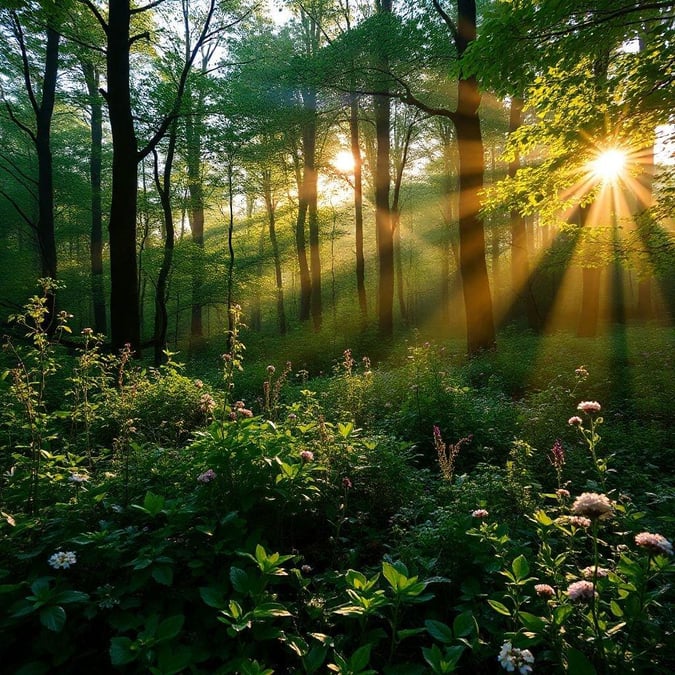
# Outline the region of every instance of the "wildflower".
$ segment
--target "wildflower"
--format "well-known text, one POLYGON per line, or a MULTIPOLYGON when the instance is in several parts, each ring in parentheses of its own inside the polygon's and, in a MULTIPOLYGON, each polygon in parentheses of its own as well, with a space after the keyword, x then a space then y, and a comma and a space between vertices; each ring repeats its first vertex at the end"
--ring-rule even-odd
POLYGON ((589 374, 585 366, 581 366, 576 369, 575 370, 575 376, 580 379, 584 380, 588 378, 589 374))
POLYGON ((349 477, 344 477, 342 480, 342 484, 344 488, 348 489, 352 489, 353 485, 349 477))
POLYGON ((562 443, 558 438, 554 443, 553 447, 550 451, 550 455, 549 459, 552 465, 553 465, 557 472, 561 471, 565 463, 565 455, 562 443))
POLYGON ((613 510, 612 504, 606 495, 594 493, 583 493, 573 502, 572 511, 573 514, 587 517, 593 520, 609 517, 613 510))
POLYGON ((477 509, 473 511, 472 512, 472 517, 480 519, 488 518, 487 517, 490 513, 485 509, 480 508, 482 509, 477 509))
POLYGON ((75 484, 81 484, 89 480, 88 475, 82 473, 76 472, 72 472, 69 477, 68 481, 75 484))
POLYGON ((568 423, 569 425, 574 426, 581 426, 583 421, 582 420, 579 416, 573 416, 569 418, 568 423))
POLYGON ((195 379, 194 382, 194 386, 199 389, 203 388, 203 381, 199 379, 195 379))
POLYGON ((306 574, 310 574, 313 570, 313 569, 310 565, 304 564, 301 568, 302 573, 306 574))
POLYGON ((517 669, 519 673, 524 674, 532 672, 532 668, 531 664, 534 663, 534 658, 531 652, 526 649, 521 649, 513 647, 511 642, 507 641, 503 645, 497 659, 501 666, 508 672, 513 672, 517 669))
POLYGON ((562 488, 556 490, 556 495, 561 499, 570 497, 570 493, 569 490, 562 488))
POLYGON ((594 586, 591 582, 584 580, 571 583, 566 592, 570 599, 574 601, 580 601, 593 599, 595 592, 594 586))
POLYGON ((267 374, 270 376, 274 374, 275 372, 275 367, 272 365, 268 365, 266 371, 267 369, 267 374))
POLYGON ((235 411, 231 411, 228 416, 231 421, 236 421, 237 419, 237 414, 235 411))
POLYGON ((608 576, 609 570, 605 568, 601 567, 588 566, 581 570, 581 575, 584 579, 603 578, 608 576))
POLYGON ((551 598, 555 595, 555 591, 551 585, 547 584, 536 584, 534 587, 535 591, 539 597, 547 599, 551 598))
POLYGON ((240 408, 237 410, 237 414, 241 417, 248 418, 252 418, 254 413, 250 410, 245 408, 240 408))
POLYGON ((666 538, 659 534, 646 532, 642 532, 635 536, 635 544, 646 549, 651 554, 673 555, 673 546, 666 538))
POLYGON ((295 422, 297 419, 297 414, 293 413, 289 413, 288 418, 287 418, 289 422, 295 422))
POLYGON ((203 393, 200 398, 199 405, 201 412, 208 415, 214 411, 216 406, 216 403, 212 396, 208 393, 203 393))
POLYGON ((208 483, 215 479, 217 475, 212 469, 208 469, 208 470, 201 474, 197 477, 197 481, 204 484, 208 483))
POLYGON ((577 409, 588 414, 599 412, 601 409, 601 404, 595 401, 583 401, 578 404, 577 409))
POLYGON ((77 562, 76 555, 74 552, 70 551, 66 552, 62 551, 58 551, 48 558, 48 564, 55 569, 68 569, 77 562))
POLYGON ((590 527, 592 523, 590 519, 583 516, 572 516, 568 518, 568 522, 572 525, 579 528, 585 528, 590 527))
POLYGON ((300 453, 300 456, 303 462, 312 462, 314 459, 313 451, 305 450, 300 453))
POLYGON ((87 327, 87 328, 82 329, 81 334, 87 337, 91 337, 92 336, 94 332, 92 328, 87 327))

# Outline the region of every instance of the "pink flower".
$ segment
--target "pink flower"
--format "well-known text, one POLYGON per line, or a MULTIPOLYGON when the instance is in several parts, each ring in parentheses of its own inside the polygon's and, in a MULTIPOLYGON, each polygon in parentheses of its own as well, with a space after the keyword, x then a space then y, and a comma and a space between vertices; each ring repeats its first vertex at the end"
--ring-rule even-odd
POLYGON ((588 414, 596 413, 600 411, 601 407, 600 403, 593 401, 583 401, 578 404, 577 409, 588 414))
POLYGON ((581 601, 593 599, 595 592, 594 585, 588 581, 583 580, 571 583, 566 592, 569 598, 574 601, 581 601))
POLYGON ((590 519, 582 516, 572 516, 568 518, 568 522, 572 525, 579 528, 585 528, 590 527, 592 523, 590 519))
POLYGON ((585 579, 591 579, 595 576, 597 578, 603 578, 608 576, 609 570, 605 568, 601 567, 596 568, 592 566, 588 566, 581 570, 581 576, 585 579))
POLYGON ((538 596, 546 599, 550 599, 555 595, 555 591, 551 585, 545 584, 536 584, 534 588, 538 596))
POLYGON ((479 519, 483 519, 488 517, 489 513, 486 509, 477 509, 472 512, 472 517, 479 519))
POLYGON ((312 462, 314 459, 313 451, 305 450, 300 453, 300 456, 303 462, 312 462))
POLYGON ((673 555, 673 546, 666 538, 659 534, 646 532, 642 532, 635 536, 635 544, 648 550, 650 554, 673 555))
POLYGON ((568 423, 570 425, 575 426, 579 426, 583 423, 582 419, 578 416, 573 416, 569 418, 568 423))
POLYGON ((561 499, 570 497, 570 493, 569 490, 562 488, 556 490, 556 495, 561 499))
POLYGON ((346 477, 345 476, 342 480, 342 484, 344 488, 348 489, 352 489, 353 485, 351 481, 350 478, 346 477))
POLYGON ((613 508, 612 504, 607 496, 603 494, 591 493, 582 493, 574 502, 572 506, 572 512, 573 514, 587 517, 591 519, 599 519, 608 517, 612 514, 613 508))
POLYGON ((313 570, 313 569, 310 565, 306 564, 304 564, 303 566, 302 564, 301 570, 303 574, 310 574, 313 570))
POLYGON ((551 450, 549 459, 551 463, 557 471, 561 471, 565 463, 565 455, 562 443, 558 438, 554 444, 551 450))

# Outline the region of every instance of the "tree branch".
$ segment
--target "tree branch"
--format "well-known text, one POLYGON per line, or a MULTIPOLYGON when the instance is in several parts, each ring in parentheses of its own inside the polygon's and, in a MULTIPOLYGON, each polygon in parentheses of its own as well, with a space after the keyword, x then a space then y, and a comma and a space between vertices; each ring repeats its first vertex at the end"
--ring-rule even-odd
POLYGON ((147 11, 164 3, 165 0, 155 0, 151 2, 144 6, 135 8, 130 10, 130 14, 136 14, 141 13, 147 11))
POLYGON ((453 37, 456 44, 459 38, 459 34, 458 29, 455 23, 449 15, 443 8, 438 0, 433 0, 433 4, 437 12, 447 26, 453 37))
POLYGON ((17 212, 30 228, 32 230, 37 233, 37 226, 32 221, 25 213, 17 203, 6 191, 0 189, 0 194, 4 197, 10 202, 17 212))
POLYGON ((103 29, 107 36, 108 33, 108 25, 96 6, 89 0, 77 0, 82 4, 83 4, 90 10, 97 20, 103 29))

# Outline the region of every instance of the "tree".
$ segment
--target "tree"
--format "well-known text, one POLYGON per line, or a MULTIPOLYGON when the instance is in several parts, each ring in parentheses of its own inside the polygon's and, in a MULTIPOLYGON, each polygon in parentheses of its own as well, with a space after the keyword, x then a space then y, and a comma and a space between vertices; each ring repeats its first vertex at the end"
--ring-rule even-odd
POLYGON ((162 4, 165 0, 157 0, 141 7, 132 7, 131 0, 109 0, 107 19, 90 0, 79 0, 89 8, 101 25, 106 36, 106 61, 107 89, 104 96, 107 103, 112 136, 113 155, 112 166, 112 190, 109 229, 111 284, 110 314, 111 320, 111 341, 114 351, 128 343, 134 351, 139 352, 141 341, 136 242, 136 223, 138 192, 137 177, 138 163, 153 151, 179 112, 187 78, 201 45, 214 34, 209 30, 215 7, 215 0, 211 0, 200 34, 182 69, 178 79, 173 104, 144 146, 140 150, 132 107, 130 57, 132 47, 137 41, 150 38, 148 31, 132 34, 132 18, 162 4))
MULTIPOLYGON (((52 121, 56 97, 56 87, 59 64, 59 53, 60 37, 59 28, 60 16, 57 8, 47 2, 42 10, 35 2, 20 10, 2 10, 7 13, 11 35, 19 51, 20 62, 18 69, 29 101, 33 119, 31 123, 22 120, 9 100, 3 96, 5 107, 10 118, 19 129, 30 138, 35 150, 37 161, 37 193, 38 213, 36 222, 28 221, 35 233, 39 251, 42 277, 57 279, 57 257, 55 232, 51 137, 52 121), (26 22, 45 26, 44 52, 42 76, 38 82, 34 77, 34 67, 31 61, 33 55, 27 41, 24 28, 26 22)), ((55 295, 50 291, 47 295, 47 308, 52 328, 57 327, 53 320, 55 308, 55 295)))

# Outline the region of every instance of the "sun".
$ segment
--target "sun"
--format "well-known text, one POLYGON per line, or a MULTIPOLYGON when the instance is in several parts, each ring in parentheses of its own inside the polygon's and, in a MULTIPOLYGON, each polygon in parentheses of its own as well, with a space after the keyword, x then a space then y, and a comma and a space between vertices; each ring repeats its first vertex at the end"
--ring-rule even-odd
POLYGON ((347 150, 340 150, 332 160, 331 163, 335 170, 345 174, 353 172, 354 168, 354 161, 352 153, 347 150))
POLYGON ((590 164, 590 169, 593 175, 604 182, 611 183, 616 182, 618 178, 622 175, 626 162, 626 154, 623 150, 612 148, 600 153, 590 164))

